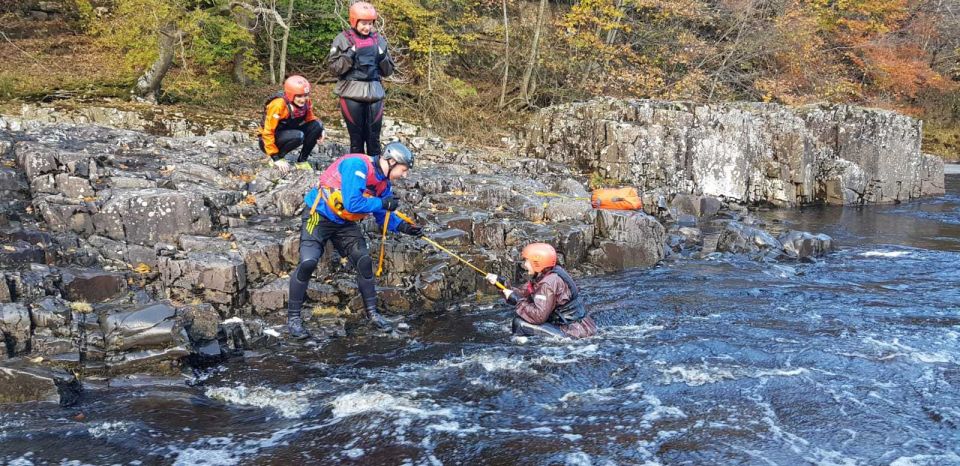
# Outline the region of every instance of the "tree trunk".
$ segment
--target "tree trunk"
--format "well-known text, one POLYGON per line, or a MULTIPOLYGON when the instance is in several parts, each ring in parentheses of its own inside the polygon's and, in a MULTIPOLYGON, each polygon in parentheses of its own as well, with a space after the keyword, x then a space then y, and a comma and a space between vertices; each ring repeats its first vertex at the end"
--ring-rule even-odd
MULTIPOLYGON (((588 62, 581 80, 581 87, 586 88, 587 84, 594 75, 595 71, 599 71, 597 62, 591 59, 588 62)), ((619 28, 615 27, 608 30, 604 43, 608 46, 613 45, 619 28)), ((623 0, 617 0, 615 6, 617 10, 621 10, 623 5, 623 0)), ((607 65, 609 65, 610 58, 608 55, 603 62, 607 65)), ((600 29, 598 28, 595 33, 599 35, 600 29)), ((621 21, 618 18, 617 25, 618 27, 621 21)))
POLYGON ((502 81, 501 91, 498 108, 503 108, 505 104, 506 93, 509 74, 509 65, 510 57, 509 53, 510 49, 508 16, 507 5, 507 0, 502 0, 503 21, 505 32, 504 66, 504 71, 502 81))
POLYGON ((276 54, 275 50, 276 46, 273 35, 274 29, 274 24, 268 20, 266 23, 267 41, 269 45, 269 69, 270 81, 272 85, 277 85, 277 80, 275 66, 276 54))
MULTIPOLYGON (((246 57, 251 49, 251 43, 243 43, 238 49, 234 55, 232 75, 235 82, 245 86, 252 83, 251 77, 247 75, 245 68, 245 63, 246 57)), ((234 17, 238 25, 248 31, 251 29, 250 18, 244 12, 234 12, 234 17)))
POLYGON ((524 103, 529 103, 529 87, 534 68, 537 62, 537 54, 546 10, 547 0, 541 0, 539 6, 537 22, 531 47, 530 60, 524 74, 521 85, 520 98, 524 103))
POLYGON ((169 23, 161 29, 158 39, 159 54, 154 62, 138 79, 132 92, 134 96, 156 103, 159 99, 162 80, 172 65, 175 55, 176 46, 183 33, 179 31, 174 23, 169 23))
POLYGON ((281 45, 279 69, 279 75, 281 82, 286 76, 286 60, 288 40, 289 36, 293 11, 294 0, 289 0, 289 1, 286 19, 286 27, 283 34, 281 45))

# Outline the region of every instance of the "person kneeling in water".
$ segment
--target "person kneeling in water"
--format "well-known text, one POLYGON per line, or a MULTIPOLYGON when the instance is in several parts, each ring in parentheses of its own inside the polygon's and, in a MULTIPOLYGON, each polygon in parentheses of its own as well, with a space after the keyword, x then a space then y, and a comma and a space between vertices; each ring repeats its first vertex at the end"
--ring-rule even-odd
MULTIPOLYGON (((522 288, 509 288, 502 290, 507 303, 516 306, 515 311, 518 316, 513 319, 512 330, 514 335, 527 336, 538 335, 578 339, 595 335, 597 330, 594 320, 588 315, 577 286, 567 272, 557 264, 557 253, 553 247, 544 243, 534 243, 526 246, 522 251, 523 265, 531 279, 522 288)), ((487 274, 485 279, 492 284, 503 280, 495 274, 487 274)))

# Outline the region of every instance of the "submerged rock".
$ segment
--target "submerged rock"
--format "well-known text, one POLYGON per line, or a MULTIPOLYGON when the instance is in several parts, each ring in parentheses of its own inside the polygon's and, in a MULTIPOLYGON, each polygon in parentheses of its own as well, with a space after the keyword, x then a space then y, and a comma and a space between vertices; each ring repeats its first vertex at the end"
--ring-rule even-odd
POLYGON ((82 389, 80 382, 72 375, 62 370, 32 366, 19 362, 10 362, 0 365, 0 403, 21 403, 34 401, 59 403, 63 406, 70 406, 79 401, 82 389))

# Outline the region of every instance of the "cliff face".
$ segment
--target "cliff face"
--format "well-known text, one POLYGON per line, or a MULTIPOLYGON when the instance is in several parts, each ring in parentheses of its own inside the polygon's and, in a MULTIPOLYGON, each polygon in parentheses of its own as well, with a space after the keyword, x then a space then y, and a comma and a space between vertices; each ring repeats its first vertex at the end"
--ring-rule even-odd
POLYGON ((922 122, 893 112, 849 106, 813 106, 793 109, 773 104, 726 104, 706 105, 659 101, 602 99, 542 109, 528 125, 521 151, 544 159, 573 165, 623 184, 638 186, 644 191, 665 194, 683 193, 716 196, 739 202, 767 202, 781 206, 795 206, 807 203, 854 204, 899 202, 919 197, 943 194, 943 162, 937 157, 920 153, 922 122))

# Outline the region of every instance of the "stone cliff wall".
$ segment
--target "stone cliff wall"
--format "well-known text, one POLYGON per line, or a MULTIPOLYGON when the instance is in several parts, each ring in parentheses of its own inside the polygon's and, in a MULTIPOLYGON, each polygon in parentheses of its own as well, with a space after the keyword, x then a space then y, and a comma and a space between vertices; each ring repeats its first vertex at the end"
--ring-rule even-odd
POLYGON ((854 204, 896 202, 944 193, 942 160, 920 152, 922 122, 895 112, 849 106, 812 106, 793 109, 773 104, 749 103, 712 105, 638 100, 601 99, 543 109, 528 123, 521 153, 575 166, 586 172, 598 174, 617 183, 636 186, 648 193, 668 194, 681 193, 716 196, 730 200, 753 203, 765 202, 781 206, 795 206, 809 203, 854 204))

